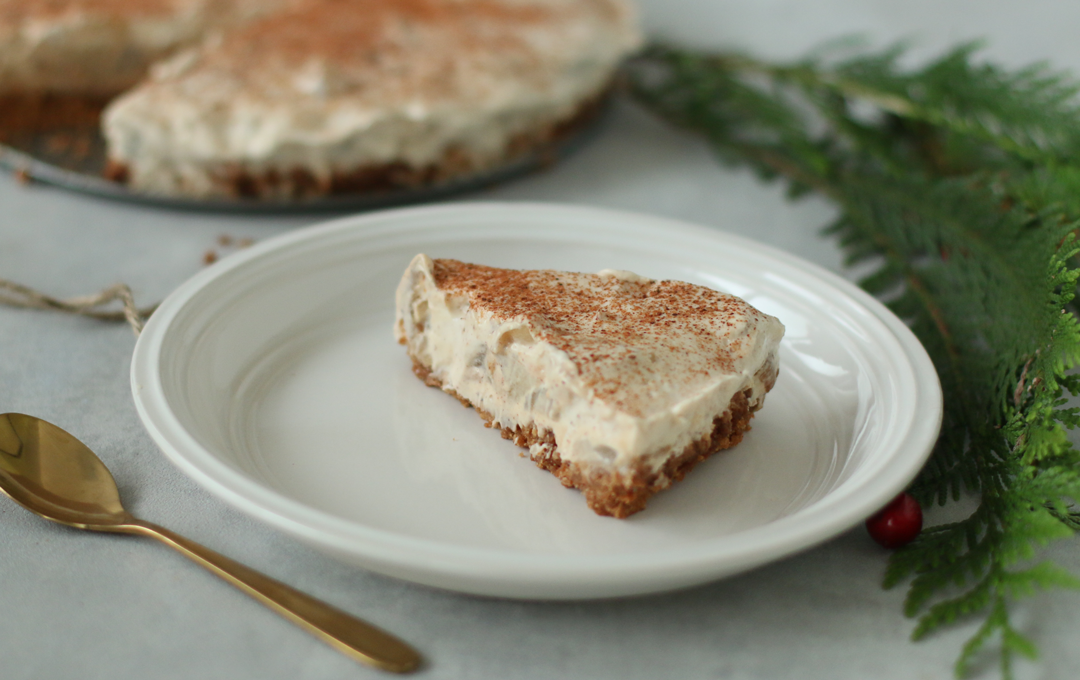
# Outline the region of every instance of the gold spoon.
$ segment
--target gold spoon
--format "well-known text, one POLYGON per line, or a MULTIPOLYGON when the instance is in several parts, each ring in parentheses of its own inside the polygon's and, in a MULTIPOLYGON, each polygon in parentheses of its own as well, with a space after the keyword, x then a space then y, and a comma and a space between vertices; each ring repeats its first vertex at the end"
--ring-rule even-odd
POLYGON ((353 659, 393 672, 408 672, 419 667, 421 657, 409 645, 382 630, 159 526, 135 518, 122 507, 115 481, 101 460, 86 446, 70 434, 49 422, 28 415, 9 413, 0 415, 0 489, 23 507, 47 519, 81 529, 151 536, 177 550, 353 659))

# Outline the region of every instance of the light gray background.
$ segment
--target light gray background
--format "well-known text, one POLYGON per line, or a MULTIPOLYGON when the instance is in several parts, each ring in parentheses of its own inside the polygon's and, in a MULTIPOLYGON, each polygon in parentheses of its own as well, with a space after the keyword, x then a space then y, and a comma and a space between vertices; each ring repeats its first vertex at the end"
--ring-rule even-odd
MULTIPOLYGON (((976 625, 967 622, 917 645, 906 640, 914 624, 900 615, 903 592, 879 589, 886 556, 857 528, 814 550, 728 580, 683 592, 602 602, 534 603, 482 599, 415 586, 338 563, 229 509, 177 472, 156 450, 135 414, 126 376, 134 339, 128 328, 49 313, 0 308, 0 412, 21 411, 53 420, 91 445, 112 469, 130 509, 399 634, 419 646, 430 662, 419 678, 524 678, 949 678, 955 656, 976 625)), ((15 679, 258 678, 368 678, 382 675, 346 659, 151 540, 83 533, 47 523, 0 498, 0 678, 15 679)), ((839 34, 862 33, 876 46, 910 37, 918 59, 962 40, 986 37, 989 56, 1013 66, 1045 59, 1080 74, 1080 4, 1067 2, 829 0, 823 2, 648 0, 641 10, 650 35, 704 46, 744 48, 768 57, 793 57, 839 34)), ((827 205, 812 199, 789 205, 779 189, 717 165, 699 141, 669 129, 624 102, 596 141, 574 158, 542 174, 468 196, 475 199, 548 200, 631 209, 711 225, 779 246, 839 272, 839 250, 816 232, 832 213, 827 205)), ((203 257, 221 235, 261 239, 325 218, 318 216, 271 217, 184 213, 113 203, 42 186, 25 186, 4 175, 0 180, 0 276, 62 296, 92 293, 120 280, 131 285, 142 304, 158 300, 201 267, 203 257)), ((1080 596, 1058 592, 1029 599, 1014 609, 1017 622, 1041 646, 1041 662, 1019 666, 1019 678, 1073 678, 1080 663, 1075 630, 1080 621, 1080 596)), ((1049 555, 1080 574, 1080 542, 1054 545, 1049 555)), ((997 677, 988 656, 977 677, 997 677)))

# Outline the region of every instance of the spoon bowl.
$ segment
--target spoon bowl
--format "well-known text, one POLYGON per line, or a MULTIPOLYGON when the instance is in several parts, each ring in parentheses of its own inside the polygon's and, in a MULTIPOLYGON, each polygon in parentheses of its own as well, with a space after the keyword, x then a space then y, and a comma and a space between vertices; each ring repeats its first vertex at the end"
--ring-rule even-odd
POLYGON ((123 508, 114 478, 101 460, 83 443, 59 427, 38 418, 22 414, 0 414, 0 490, 27 509, 47 519, 81 529, 151 536, 175 549, 352 658, 385 670, 405 673, 419 667, 421 658, 410 646, 388 633, 164 528, 136 518, 123 508))
POLYGON ((43 420, 21 414, 2 414, 0 418, 0 489, 23 507, 48 519, 79 528, 112 531, 134 519, 122 507, 117 487, 111 473, 96 455, 80 441, 65 431, 43 420))

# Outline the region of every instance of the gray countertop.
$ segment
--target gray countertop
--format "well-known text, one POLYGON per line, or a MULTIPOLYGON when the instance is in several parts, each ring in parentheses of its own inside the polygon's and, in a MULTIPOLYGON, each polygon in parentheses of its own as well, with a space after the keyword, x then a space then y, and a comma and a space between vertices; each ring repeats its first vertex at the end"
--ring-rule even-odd
MULTIPOLYGON (((953 661, 978 622, 963 623, 920 643, 907 640, 914 624, 901 614, 904 591, 879 588, 887 556, 858 527, 808 552, 713 584, 670 594, 594 602, 542 603, 485 599, 411 585, 335 561, 235 511, 188 479, 161 456, 136 416, 127 379, 134 338, 129 327, 49 313, 0 307, 0 412, 26 412, 56 422, 91 446, 114 472, 129 509, 411 640, 430 661, 417 678, 522 678, 950 678, 953 661)), ((0 678, 15 679, 256 678, 364 678, 384 675, 353 663, 151 540, 79 532, 41 520, 0 498, 0 678)), ((699 141, 669 129, 623 101, 589 147, 547 171, 461 199, 536 200, 605 206, 669 216, 736 231, 842 273, 837 246, 817 234, 832 210, 814 199, 788 204, 779 188, 718 165, 699 141)), ((227 255, 218 237, 265 239, 328 216, 252 216, 170 211, 101 200, 39 185, 24 185, 0 176, 0 276, 58 296, 88 294, 120 281, 131 285, 140 304, 157 301, 201 268, 208 249, 227 255)), ((1046 59, 1080 74, 1080 4, 1048 0, 1027 3, 834 0, 823 2, 643 1, 643 18, 651 35, 698 45, 738 46, 768 57, 793 57, 833 36, 861 32, 875 45, 910 37, 917 58, 969 38, 988 37, 988 54, 1011 66, 1046 59)), ((1080 620, 1080 595, 1054 591, 1017 604, 1015 620, 1041 646, 1041 661, 1019 665, 1018 678, 1072 678, 1080 661, 1074 633, 1080 620)), ((1055 544, 1048 555, 1080 574, 1080 541, 1055 544)), ((994 658, 988 655, 977 677, 995 677, 994 658)))

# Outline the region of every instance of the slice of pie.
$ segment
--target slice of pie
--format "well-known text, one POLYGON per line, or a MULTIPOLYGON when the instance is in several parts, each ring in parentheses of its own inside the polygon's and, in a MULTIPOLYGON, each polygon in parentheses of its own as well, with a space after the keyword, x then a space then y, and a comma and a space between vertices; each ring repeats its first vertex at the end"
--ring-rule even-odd
POLYGON ((151 77, 110 105, 102 120, 113 176, 146 193, 200 197, 292 198, 430 185, 504 166, 526 153, 538 153, 594 113, 624 57, 642 42, 629 0, 296 0, 286 9, 222 35, 155 67, 151 77))
POLYGON ((625 271, 604 270, 597 274, 500 269, 450 260, 434 260, 421 253, 408 266, 397 291, 395 336, 407 349, 417 376, 475 408, 491 427, 527 450, 538 466, 554 473, 565 486, 579 488, 595 513, 623 518, 643 509, 652 495, 682 478, 699 461, 740 441, 778 376, 778 346, 784 331, 781 322, 733 296, 684 282, 650 280, 625 271))
POLYGON ((273 9, 285 0, 0 0, 0 132, 28 128, 38 129, 80 124, 97 124, 97 117, 108 100, 144 78, 152 63, 203 39, 208 32, 231 27, 273 9))

